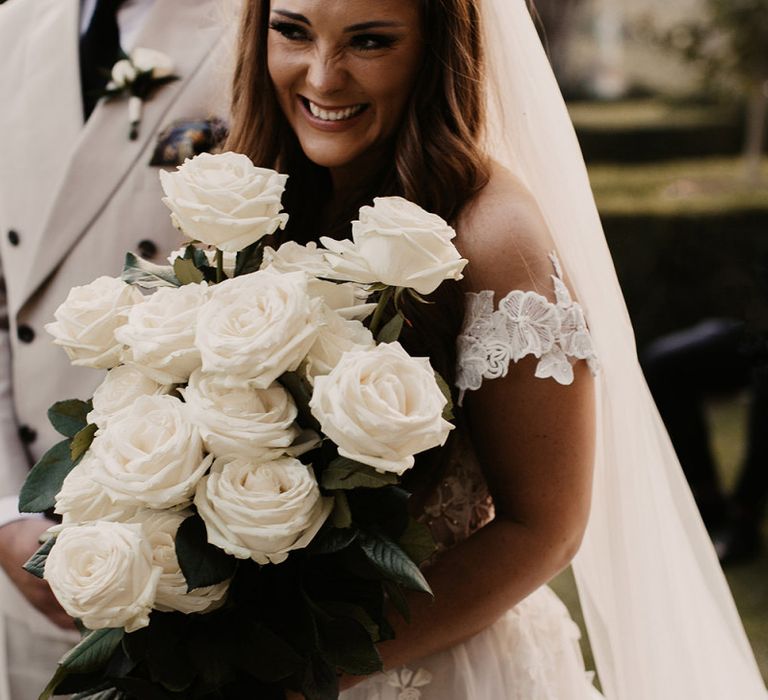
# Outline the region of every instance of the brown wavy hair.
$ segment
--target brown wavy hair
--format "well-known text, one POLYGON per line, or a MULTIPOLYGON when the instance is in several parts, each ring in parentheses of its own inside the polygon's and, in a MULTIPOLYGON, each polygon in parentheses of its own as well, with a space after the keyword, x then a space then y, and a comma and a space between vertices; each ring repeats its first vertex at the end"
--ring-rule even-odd
MULTIPOLYGON (((353 200, 347 203, 341 216, 324 234, 342 236, 361 205, 367 203, 375 196, 400 195, 453 223, 464 205, 488 182, 490 169, 487 158, 480 145, 485 119, 484 68, 481 21, 477 0, 421 0, 425 56, 401 125, 391 144, 391 154, 367 191, 357 193, 353 200)), ((330 178, 327 170, 312 163, 303 153, 279 106, 267 68, 267 38, 270 8, 268 0, 247 0, 242 13, 232 94, 232 123, 227 148, 248 155, 257 165, 275 168, 291 175, 284 202, 292 217, 286 236, 304 242, 317 236, 311 227, 317 223, 317 212, 330 195, 330 178)))

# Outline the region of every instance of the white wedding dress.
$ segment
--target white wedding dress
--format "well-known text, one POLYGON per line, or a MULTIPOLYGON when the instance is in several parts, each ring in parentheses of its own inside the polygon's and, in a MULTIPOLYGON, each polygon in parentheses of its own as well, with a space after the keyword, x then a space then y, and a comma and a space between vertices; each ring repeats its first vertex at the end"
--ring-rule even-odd
MULTIPOLYGON (((403 667, 379 674, 340 695, 343 700, 595 700, 602 697, 592 684, 592 673, 586 673, 579 645, 580 631, 565 607, 550 588, 543 586, 517 605, 494 624, 463 643, 403 667)), ((494 307, 493 293, 468 294, 464 329, 458 340, 457 387, 462 391, 478 389, 482 382, 506 375, 510 363, 533 353, 540 360, 535 374, 544 381, 573 382, 572 362, 583 359, 597 372, 597 362, 580 304, 573 302, 563 282, 558 260, 552 255, 555 303, 534 292, 512 291, 494 307)), ((422 519, 429 526, 441 551, 454 546, 494 519, 493 502, 466 431, 459 427, 443 477, 428 499, 422 519)))

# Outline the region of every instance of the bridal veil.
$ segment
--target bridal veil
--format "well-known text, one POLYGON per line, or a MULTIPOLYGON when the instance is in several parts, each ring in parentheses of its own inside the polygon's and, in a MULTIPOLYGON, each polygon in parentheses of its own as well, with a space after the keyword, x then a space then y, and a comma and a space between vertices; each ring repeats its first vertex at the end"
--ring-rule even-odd
POLYGON ((582 547, 573 565, 602 687, 608 700, 764 700, 768 696, 728 587, 673 450, 639 368, 632 329, 592 195, 582 155, 564 103, 524 0, 482 0, 489 68, 489 152, 522 179, 538 200, 574 289, 584 307, 602 369, 597 381, 598 404, 597 453, 592 514, 582 547))

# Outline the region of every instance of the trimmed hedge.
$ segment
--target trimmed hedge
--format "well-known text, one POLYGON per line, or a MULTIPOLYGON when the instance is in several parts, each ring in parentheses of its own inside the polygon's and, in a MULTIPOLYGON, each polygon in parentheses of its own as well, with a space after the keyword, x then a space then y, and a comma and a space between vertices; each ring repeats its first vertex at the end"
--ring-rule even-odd
POLYGON ((721 215, 661 217, 645 216, 606 216, 603 221, 608 241, 634 326, 639 347, 662 334, 682 328, 707 317, 720 316, 744 318, 754 330, 768 330, 768 209, 733 212, 721 215))

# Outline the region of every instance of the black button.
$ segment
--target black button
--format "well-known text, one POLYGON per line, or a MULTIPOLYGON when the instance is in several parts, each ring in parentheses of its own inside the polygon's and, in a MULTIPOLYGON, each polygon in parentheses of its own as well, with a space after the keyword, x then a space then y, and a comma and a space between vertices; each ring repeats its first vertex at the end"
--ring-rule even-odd
POLYGON ((156 255, 158 251, 157 246, 153 241, 147 239, 139 242, 137 247, 138 251, 143 258, 147 259, 152 258, 156 255))
POLYGON ((16 230, 9 230, 7 235, 9 243, 14 246, 18 245, 20 241, 20 236, 16 230))
POLYGON ((33 429, 26 425, 21 425, 18 430, 18 434, 21 441, 25 444, 30 444, 34 442, 37 438, 37 432, 33 429))
POLYGON ((26 325, 20 325, 17 330, 17 336, 20 341, 24 343, 30 343, 34 340, 35 336, 35 332, 30 326, 26 325))

